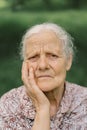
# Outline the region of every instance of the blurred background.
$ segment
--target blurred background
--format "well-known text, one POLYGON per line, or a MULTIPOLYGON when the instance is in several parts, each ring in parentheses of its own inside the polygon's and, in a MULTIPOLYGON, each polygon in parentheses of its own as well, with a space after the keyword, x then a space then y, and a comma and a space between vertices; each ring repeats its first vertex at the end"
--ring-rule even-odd
POLYGON ((53 22, 58 24, 65 28, 71 35, 74 39, 74 43, 77 49, 76 54, 75 60, 74 61, 70 72, 68 72, 67 79, 68 81, 76 83, 86 87, 87 85, 87 0, 0 0, 0 96, 11 89, 19 86, 22 85, 21 76, 21 66, 22 62, 19 55, 19 47, 21 40, 22 36, 25 32, 27 28, 31 27, 33 25, 45 22, 53 22))

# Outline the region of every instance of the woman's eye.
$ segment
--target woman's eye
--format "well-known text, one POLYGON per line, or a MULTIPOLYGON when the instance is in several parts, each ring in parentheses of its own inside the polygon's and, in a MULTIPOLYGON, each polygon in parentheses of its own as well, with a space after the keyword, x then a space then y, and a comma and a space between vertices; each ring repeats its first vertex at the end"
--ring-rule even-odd
POLYGON ((53 54, 51 54, 50 57, 53 58, 58 58, 58 56, 53 54))
POLYGON ((58 56, 53 54, 52 56, 51 54, 52 57, 57 58, 58 56))
POLYGON ((27 58, 31 61, 36 61, 37 60, 39 56, 37 55, 27 58))
POLYGON ((48 54, 48 58, 53 59, 57 59, 59 57, 57 55, 53 54, 48 54))

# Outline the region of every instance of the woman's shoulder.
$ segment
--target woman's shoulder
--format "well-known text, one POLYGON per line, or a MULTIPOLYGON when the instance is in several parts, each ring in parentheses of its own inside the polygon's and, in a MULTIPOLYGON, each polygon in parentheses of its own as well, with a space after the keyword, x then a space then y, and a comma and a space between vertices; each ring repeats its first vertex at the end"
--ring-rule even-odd
POLYGON ((67 99, 71 101, 69 102, 67 102, 68 109, 67 110, 67 117, 69 122, 68 123, 70 122, 78 127, 78 128, 82 126, 84 127, 86 124, 86 129, 87 127, 86 123, 87 125, 87 88, 79 85, 77 84, 67 82, 66 85, 66 91, 67 91, 66 93, 68 97, 67 96, 66 101, 67 99))
POLYGON ((67 83, 66 87, 67 85, 66 89, 67 93, 72 96, 69 97, 71 97, 71 101, 72 103, 71 102, 72 106, 71 104, 73 110, 74 109, 77 107, 82 106, 82 104, 85 106, 87 106, 87 88, 83 86, 76 84, 67 82, 66 85, 67 83))
POLYGON ((15 129, 13 128, 18 129, 20 128, 21 130, 23 126, 23 123, 26 128, 30 127, 29 128, 31 127, 29 125, 28 127, 27 119, 29 118, 33 119, 31 118, 35 116, 32 115, 35 115, 33 111, 32 102, 31 102, 29 97, 27 96, 26 91, 24 86, 19 86, 21 87, 15 88, 13 89, 3 95, 0 100, 0 128, 7 129, 5 128, 9 129, 7 128, 15 129))
POLYGON ((17 110, 20 105, 20 100, 23 96, 25 94, 25 90, 24 86, 19 86, 21 87, 15 88, 5 93, 0 99, 0 113, 4 114, 15 113, 15 110, 17 113, 17 110))
POLYGON ((23 93, 24 89, 24 86, 19 86, 21 87, 14 88, 10 90, 1 96, 0 101, 0 103, 3 99, 4 101, 10 99, 11 99, 11 100, 15 98, 15 99, 18 98, 20 93, 23 93))
POLYGON ((87 87, 79 85, 74 83, 66 82, 66 90, 71 92, 74 96, 77 95, 75 96, 79 95, 77 96, 82 96, 87 95, 87 87), (75 94, 76 95, 74 95, 74 94, 75 94))

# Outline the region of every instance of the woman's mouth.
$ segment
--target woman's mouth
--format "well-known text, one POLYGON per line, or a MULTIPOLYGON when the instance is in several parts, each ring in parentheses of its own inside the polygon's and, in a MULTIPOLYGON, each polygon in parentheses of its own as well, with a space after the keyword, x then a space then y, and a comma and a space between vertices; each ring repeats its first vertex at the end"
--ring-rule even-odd
POLYGON ((52 76, 48 75, 43 75, 36 77, 39 79, 45 79, 52 78, 52 76))

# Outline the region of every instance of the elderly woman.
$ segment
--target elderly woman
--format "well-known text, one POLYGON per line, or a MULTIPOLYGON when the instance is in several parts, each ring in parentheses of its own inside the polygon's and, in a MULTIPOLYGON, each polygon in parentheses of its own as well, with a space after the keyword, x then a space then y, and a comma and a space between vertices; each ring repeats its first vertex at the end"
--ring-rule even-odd
POLYGON ((23 37, 21 51, 21 55, 23 59, 22 74, 22 78, 24 85, 18 88, 16 88, 10 91, 1 97, 0 102, 0 130, 87 130, 87 90, 86 88, 66 81, 66 73, 70 70, 72 63, 74 53, 73 48, 73 44, 71 36, 63 29, 59 26, 55 24, 51 23, 42 23, 44 24, 37 25, 28 30, 24 36, 23 37))

